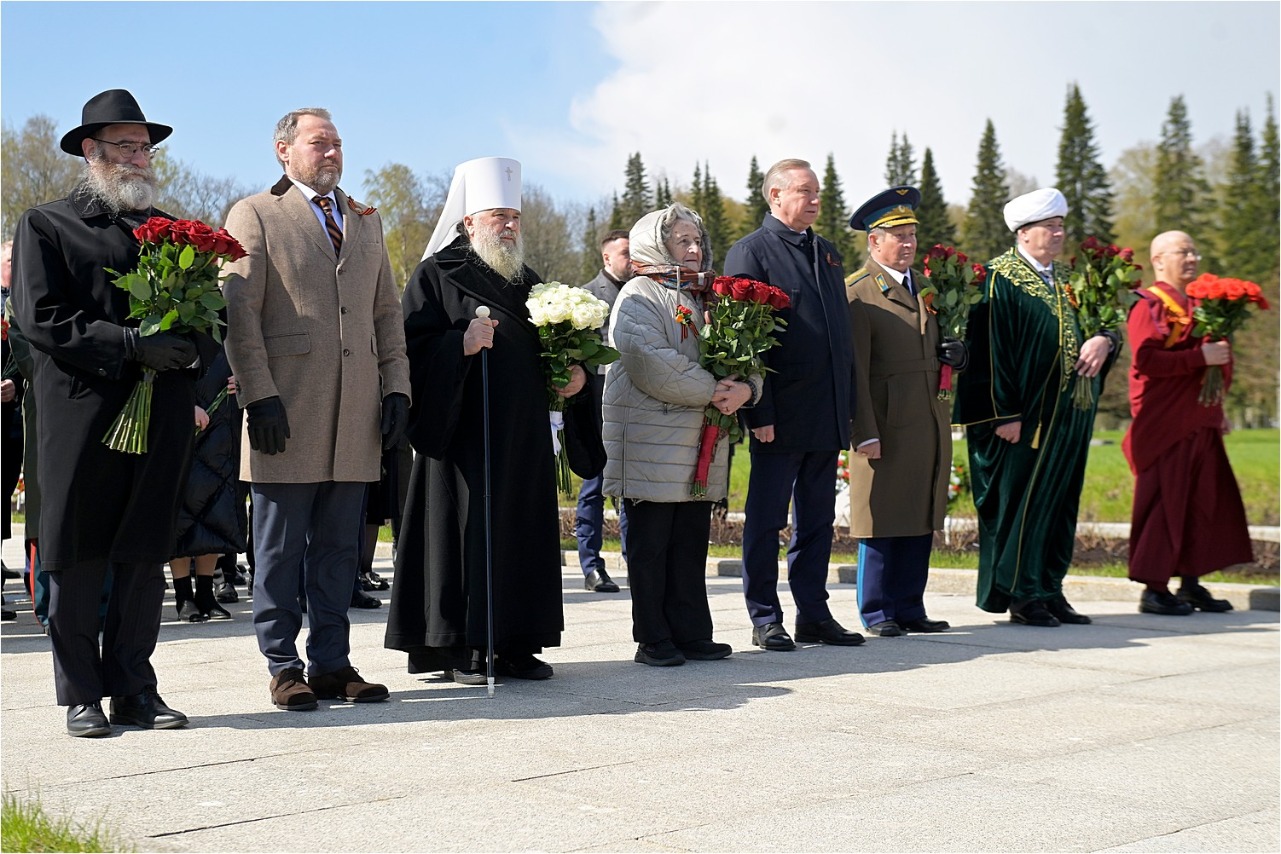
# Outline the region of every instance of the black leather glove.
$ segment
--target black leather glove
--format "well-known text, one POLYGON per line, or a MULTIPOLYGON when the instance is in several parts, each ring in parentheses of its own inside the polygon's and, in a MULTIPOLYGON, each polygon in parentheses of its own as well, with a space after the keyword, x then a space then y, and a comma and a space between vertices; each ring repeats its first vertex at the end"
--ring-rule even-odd
POLYGON ((148 336, 141 336, 138 329, 127 327, 123 329, 126 358, 139 363, 145 367, 158 372, 189 367, 196 359, 198 354, 195 344, 187 337, 171 332, 161 332, 148 336))
POLYGON ((948 365, 957 371, 965 371, 969 361, 969 354, 966 345, 962 342, 944 338, 937 350, 937 355, 941 363, 948 365))
POLYGON ((381 426, 381 432, 383 439, 383 449, 391 449, 400 444, 407 428, 409 412, 409 399, 404 393, 391 393, 382 399, 381 426))
POLYGON ((251 402, 246 406, 248 438, 252 449, 270 455, 284 452, 287 440, 290 436, 285 409, 278 395, 251 402))

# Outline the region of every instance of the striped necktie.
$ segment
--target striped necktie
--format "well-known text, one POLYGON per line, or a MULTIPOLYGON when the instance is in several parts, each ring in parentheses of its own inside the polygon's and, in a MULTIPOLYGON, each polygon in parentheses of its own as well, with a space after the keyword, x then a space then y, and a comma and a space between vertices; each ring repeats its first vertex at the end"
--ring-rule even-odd
POLYGON ((313 200, 320 207, 324 214, 326 230, 335 250, 336 255, 340 254, 343 241, 343 233, 332 213, 330 199, 324 196, 317 195, 313 200))

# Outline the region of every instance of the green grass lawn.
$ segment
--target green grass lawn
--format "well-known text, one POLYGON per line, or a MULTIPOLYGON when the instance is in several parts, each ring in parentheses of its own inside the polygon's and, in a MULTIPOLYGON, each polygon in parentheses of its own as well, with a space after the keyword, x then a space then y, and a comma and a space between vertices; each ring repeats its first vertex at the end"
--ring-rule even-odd
MULTIPOLYGON (((1225 436, 1225 444, 1242 492, 1249 522, 1256 525, 1276 525, 1281 523, 1281 512, 1278 505, 1278 478, 1281 467, 1281 432, 1276 429, 1237 430, 1225 436)), ((1079 521, 1129 522, 1133 492, 1133 478, 1120 447, 1123 431, 1096 431, 1095 438, 1099 443, 1090 448, 1079 516, 1079 521)), ((744 506, 751 458, 744 444, 735 449, 731 473, 729 504, 731 510, 742 510, 744 506)), ((973 518, 974 508, 967 494, 959 499, 951 515, 973 518)), ((954 441, 953 459, 968 466, 966 441, 954 441)), ((572 506, 572 502, 562 498, 562 506, 572 506)))
POLYGON ((115 838, 115 834, 101 825, 82 827, 74 824, 67 818, 53 818, 47 815, 38 801, 26 802, 6 794, 0 812, 0 850, 7 852, 118 852, 134 850, 115 838))

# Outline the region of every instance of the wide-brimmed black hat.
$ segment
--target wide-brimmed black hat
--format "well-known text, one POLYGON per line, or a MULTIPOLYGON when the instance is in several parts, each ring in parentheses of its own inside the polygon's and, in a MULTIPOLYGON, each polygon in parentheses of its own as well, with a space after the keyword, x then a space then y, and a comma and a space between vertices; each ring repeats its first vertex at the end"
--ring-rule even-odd
POLYGON ((96 95, 85 104, 82 113, 82 124, 67 133, 59 144, 63 151, 77 157, 83 156, 82 141, 92 136, 103 127, 117 123, 144 124, 148 129, 151 143, 156 144, 171 135, 173 129, 165 125, 147 121, 134 96, 125 89, 111 89, 96 95))

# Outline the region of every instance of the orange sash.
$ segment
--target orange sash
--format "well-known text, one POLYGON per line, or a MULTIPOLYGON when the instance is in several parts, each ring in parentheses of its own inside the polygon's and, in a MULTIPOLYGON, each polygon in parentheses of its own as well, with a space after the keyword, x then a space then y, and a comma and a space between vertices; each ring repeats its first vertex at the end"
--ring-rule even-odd
POLYGON ((1171 328, 1164 345, 1165 350, 1171 348, 1182 336, 1185 329, 1193 322, 1183 307, 1171 296, 1154 285, 1144 289, 1149 293, 1161 300, 1168 312, 1167 319, 1170 324, 1171 328))

